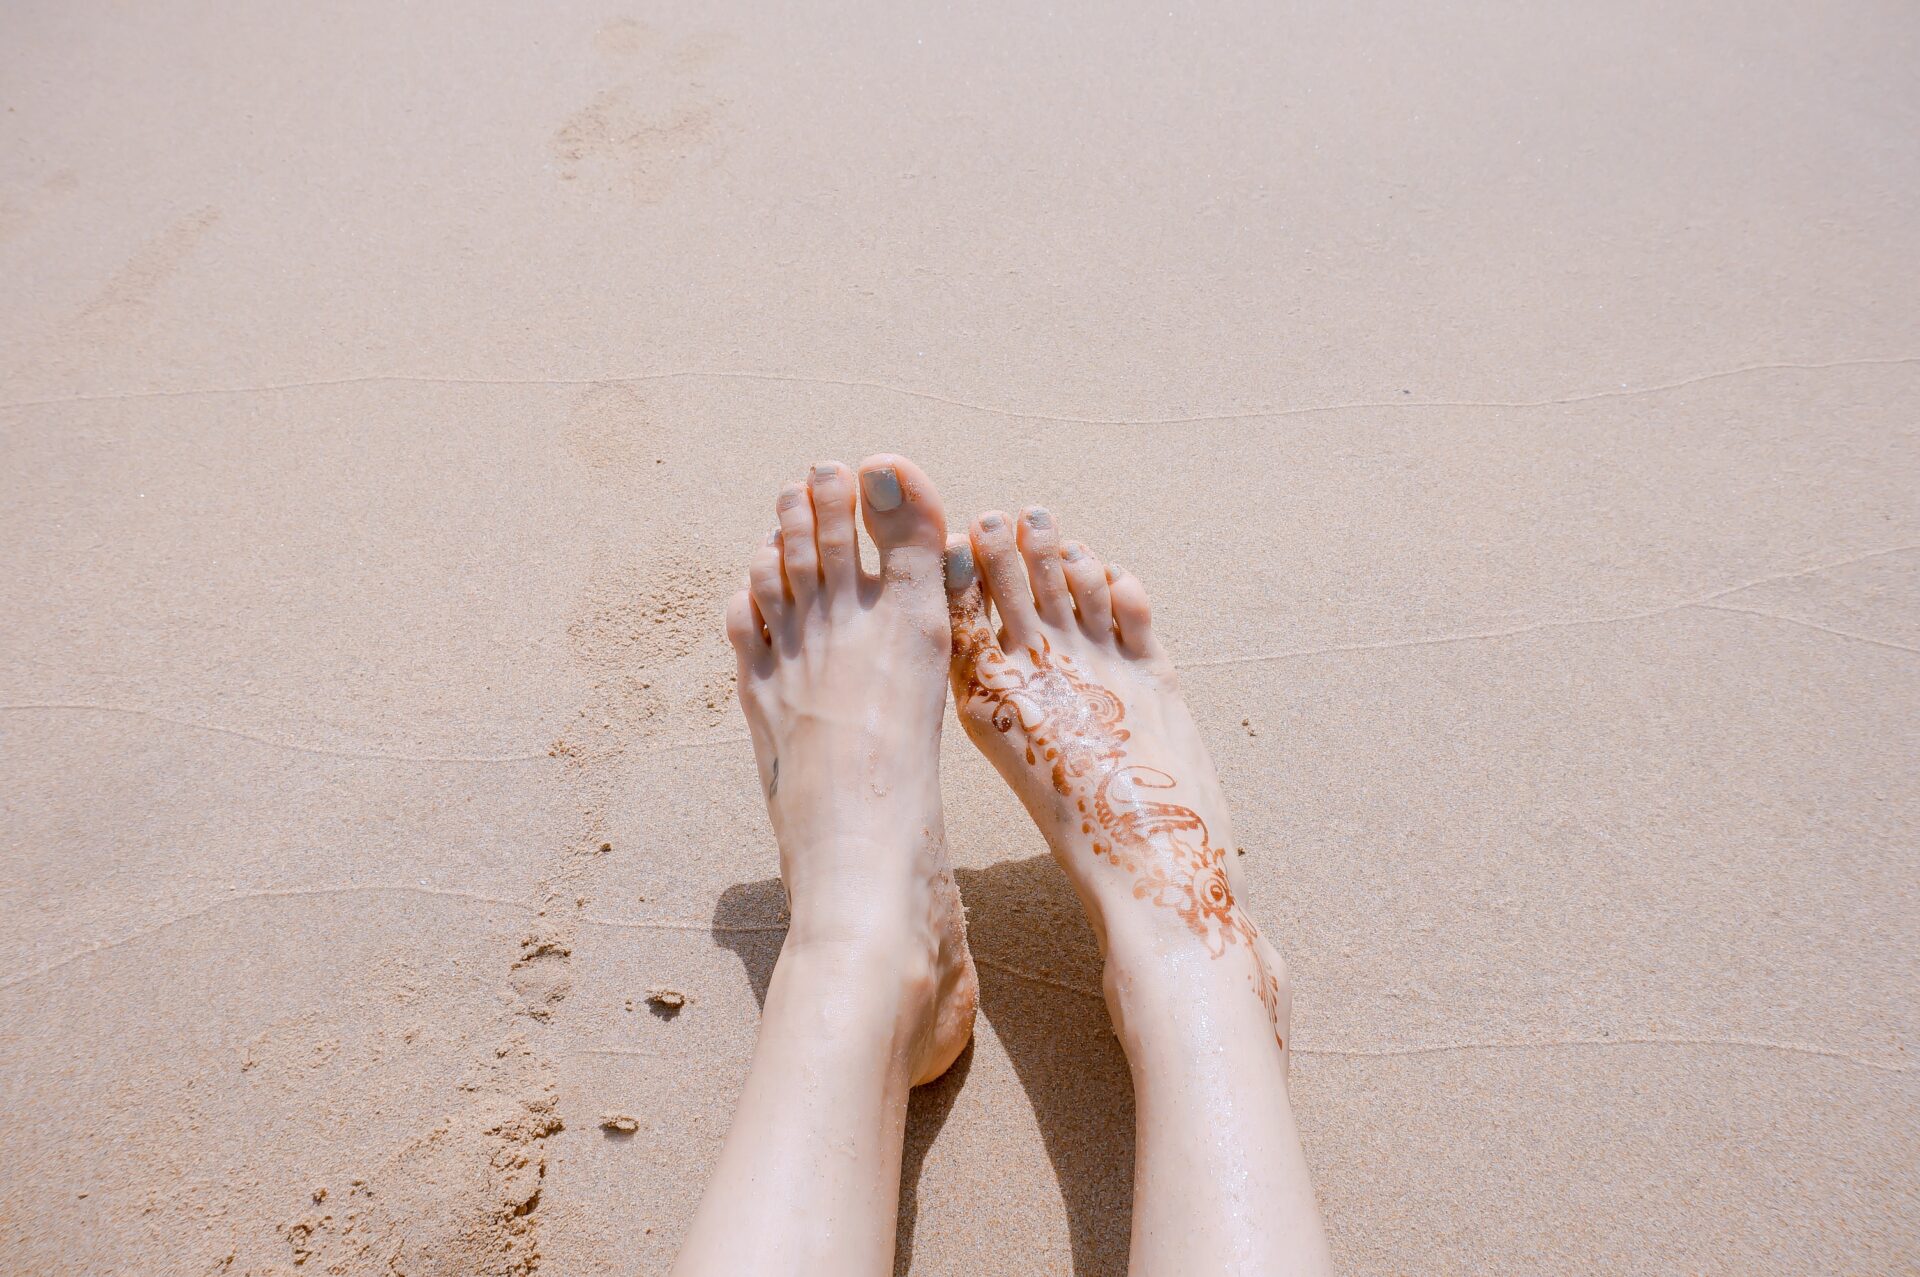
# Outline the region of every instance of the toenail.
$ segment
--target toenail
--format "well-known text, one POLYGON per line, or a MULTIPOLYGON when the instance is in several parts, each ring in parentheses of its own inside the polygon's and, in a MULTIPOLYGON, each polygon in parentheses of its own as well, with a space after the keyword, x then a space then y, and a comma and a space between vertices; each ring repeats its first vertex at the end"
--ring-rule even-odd
POLYGON ((781 539, 781 530, 776 527, 766 535, 765 543, 770 546, 779 546, 781 539))
POLYGON ((969 546, 957 545, 948 549, 945 556, 945 579, 948 590, 957 592, 966 588, 974 579, 976 566, 969 546))
POLYGON ((1084 547, 1076 543, 1065 546, 1062 552, 1064 558, 1068 560, 1079 560, 1085 553, 1084 547))
POLYGON ((904 498, 897 473, 892 467, 884 467, 864 473, 861 478, 863 495, 868 508, 883 512, 892 510, 900 506, 904 498))
POLYGON ((1030 526, 1040 529, 1051 528, 1052 522, 1050 514, 1045 509, 1036 509, 1028 512, 1027 519, 1030 526))
POLYGON ((812 480, 817 483, 829 481, 837 477, 838 472, 835 465, 828 463, 814 465, 812 472, 812 480))
POLYGON ((997 514, 988 514, 981 517, 980 526, 985 530, 997 530, 1004 524, 1001 516, 997 514))

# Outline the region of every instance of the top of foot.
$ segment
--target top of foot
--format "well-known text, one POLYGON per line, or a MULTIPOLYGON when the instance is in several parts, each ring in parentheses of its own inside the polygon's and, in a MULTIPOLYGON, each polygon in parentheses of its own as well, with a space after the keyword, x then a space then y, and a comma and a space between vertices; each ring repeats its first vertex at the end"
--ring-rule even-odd
POLYGON ((792 914, 787 946, 826 946, 857 954, 877 978, 898 980, 904 1050, 911 1055, 915 1083, 935 1078, 956 1058, 970 1034, 976 987, 960 905, 947 860, 937 778, 949 641, 942 581, 945 522, 939 498, 927 476, 905 458, 883 453, 852 469, 835 461, 814 466, 806 479, 784 485, 774 502, 778 525, 750 558, 747 586, 729 604, 726 630, 739 658, 738 686, 777 840, 792 914), (878 574, 862 567, 856 522, 863 522, 878 551, 878 574))
POLYGON ((1063 541, 1049 511, 1029 507, 1016 519, 999 512, 984 513, 949 546, 946 571, 953 640, 952 682, 960 718, 969 735, 1021 798, 1081 896, 1104 948, 1114 929, 1168 952, 1189 946, 1218 958, 1237 957, 1284 1037, 1287 995, 1280 960, 1236 902, 1239 886, 1226 803, 1198 729, 1179 691, 1176 674, 1153 632, 1147 595, 1141 583, 1123 568, 1103 563, 1078 542, 1063 541))

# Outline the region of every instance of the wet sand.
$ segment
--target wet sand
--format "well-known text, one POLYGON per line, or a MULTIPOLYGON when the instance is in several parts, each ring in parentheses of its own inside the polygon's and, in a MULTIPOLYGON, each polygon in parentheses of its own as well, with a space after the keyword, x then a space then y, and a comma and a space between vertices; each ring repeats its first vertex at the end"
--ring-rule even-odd
MULTIPOLYGON (((350 7, 345 10, 31 2, 0 15, 0 815, 0 1269, 23 1273, 663 1272, 722 1137, 780 935, 780 894, 719 616, 779 484, 815 459, 902 450, 936 476, 955 515, 1034 500, 1144 580, 1236 809, 1256 911, 1295 969, 1296 1100, 1337 1255, 1346 1272, 1902 1272, 1920 1266, 1916 1013, 1920 720, 1920 78, 1920 15, 1898 5, 1303 6, 913 14, 896 7, 350 7)), ((979 1041, 950 1078, 918 1094, 910 1127, 901 1270, 927 1274, 1120 1273, 1130 1204, 1131 1107, 1085 924, 1016 803, 950 725, 947 810, 984 985, 979 1041)))

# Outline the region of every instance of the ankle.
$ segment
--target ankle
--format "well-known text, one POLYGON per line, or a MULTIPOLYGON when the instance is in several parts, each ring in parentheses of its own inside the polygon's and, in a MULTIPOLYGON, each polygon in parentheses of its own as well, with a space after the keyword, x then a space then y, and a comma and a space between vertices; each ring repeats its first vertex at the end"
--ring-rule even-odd
POLYGON ((808 932, 796 922, 782 947, 773 978, 789 987, 796 998, 811 1003, 830 1003, 849 1019, 885 1024, 912 1017, 930 997, 937 983, 936 948, 931 939, 910 937, 904 928, 838 929, 808 932))
POLYGON ((912 1083, 915 1036, 910 1018, 841 955, 821 948, 783 949, 769 984, 755 1046, 755 1068, 819 1078, 832 1078, 858 1092, 875 1096, 888 1106, 904 1104, 912 1083))
POLYGON ((1184 1031, 1176 1026, 1187 1025, 1203 1033, 1250 1033, 1268 1040, 1281 1035, 1273 1022, 1273 1000, 1285 1000, 1285 971, 1269 972, 1250 944, 1238 938, 1213 945, 1184 927, 1176 931, 1161 925, 1140 925, 1136 919, 1132 924, 1109 929, 1103 976, 1104 991, 1118 1036, 1131 1058, 1147 1036, 1159 1045, 1184 1031), (1270 978, 1278 983, 1267 998, 1261 995, 1270 978))

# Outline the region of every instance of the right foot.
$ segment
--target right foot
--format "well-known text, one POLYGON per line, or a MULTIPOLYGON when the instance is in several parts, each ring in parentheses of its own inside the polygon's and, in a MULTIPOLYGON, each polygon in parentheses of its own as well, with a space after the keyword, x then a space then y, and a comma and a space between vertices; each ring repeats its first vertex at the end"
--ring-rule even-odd
POLYGON ((1203 955, 1239 972, 1263 1006, 1284 1053, 1289 1001, 1284 964, 1237 903, 1230 823, 1217 775, 1178 688, 1176 673, 1153 634, 1145 589, 1125 570, 1103 564, 1077 542, 1062 543, 1049 512, 1029 507, 1016 521, 998 512, 984 514, 947 548, 946 573, 953 652, 951 675, 959 716, 969 735, 1020 797, 1075 886, 1105 952, 1150 953, 1178 961, 1203 955))
POLYGON ((937 776, 948 640, 940 581, 945 522, 938 497, 926 476, 905 458, 883 455, 867 459, 856 472, 836 462, 815 466, 808 481, 786 485, 775 502, 779 525, 750 560, 749 585, 728 604, 727 632, 739 658, 738 685, 779 849, 792 918, 781 959, 832 972, 837 1004, 862 1017, 883 1016, 914 1085, 934 1079, 956 1059, 970 1036, 978 990, 960 900, 947 861, 937 776), (856 482, 866 526, 880 554, 878 576, 862 569, 856 531, 856 482))

